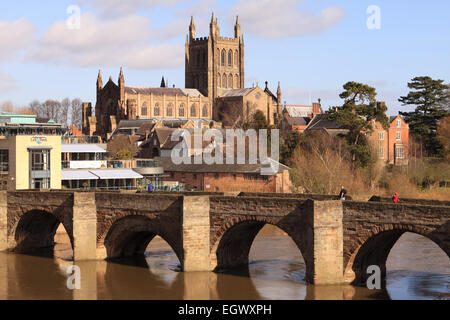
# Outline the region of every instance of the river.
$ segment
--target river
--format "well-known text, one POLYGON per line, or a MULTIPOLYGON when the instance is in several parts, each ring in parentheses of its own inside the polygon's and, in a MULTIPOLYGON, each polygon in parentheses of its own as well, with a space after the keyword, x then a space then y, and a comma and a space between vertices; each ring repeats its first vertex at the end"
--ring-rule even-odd
POLYGON ((450 259, 438 246, 431 241, 415 234, 407 233, 402 236, 390 252, 387 263, 387 276, 386 287, 378 291, 349 285, 335 286, 316 286, 305 283, 305 265, 300 253, 291 239, 280 230, 271 226, 266 226, 260 231, 253 244, 250 254, 249 270, 241 270, 232 274, 220 274, 212 272, 179 272, 179 261, 169 246, 160 238, 155 238, 148 247, 144 258, 117 262, 96 261, 77 263, 81 273, 81 288, 77 290, 68 290, 66 269, 73 264, 70 260, 72 254, 67 235, 58 233, 55 237, 54 257, 50 257, 12 253, 0 253, 0 300, 11 299, 248 299, 252 300, 267 299, 309 300, 316 299, 336 299, 340 300, 363 299, 450 299, 450 259))

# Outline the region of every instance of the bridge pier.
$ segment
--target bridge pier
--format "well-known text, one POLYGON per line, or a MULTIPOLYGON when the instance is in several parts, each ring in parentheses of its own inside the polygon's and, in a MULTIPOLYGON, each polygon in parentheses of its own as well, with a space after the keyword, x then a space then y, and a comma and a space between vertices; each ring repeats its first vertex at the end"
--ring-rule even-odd
POLYGON ((344 282, 343 273, 343 208, 342 201, 314 201, 312 205, 312 219, 313 237, 312 241, 313 245, 312 260, 312 264, 307 265, 307 280, 315 285, 328 284, 340 284, 344 282))
POLYGON ((187 272, 192 271, 212 271, 210 253, 210 201, 209 196, 184 196, 183 200, 182 229, 182 233, 183 253, 181 262, 183 271, 187 272))
POLYGON ((97 213, 95 201, 95 193, 88 193, 74 192, 73 217, 73 261, 92 260, 97 260, 97 213))

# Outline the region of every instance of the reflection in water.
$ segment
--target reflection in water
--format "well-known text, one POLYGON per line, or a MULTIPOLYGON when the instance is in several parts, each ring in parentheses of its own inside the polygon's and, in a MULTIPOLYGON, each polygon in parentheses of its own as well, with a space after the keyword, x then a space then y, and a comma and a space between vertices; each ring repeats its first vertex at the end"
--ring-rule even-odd
POLYGON ((291 239, 276 227, 266 226, 260 231, 251 249, 249 267, 230 273, 196 272, 181 273, 178 259, 166 242, 157 237, 151 242, 144 257, 131 259, 111 261, 78 262, 81 272, 81 290, 68 290, 66 286, 67 279, 66 268, 71 264, 72 252, 67 235, 58 233, 55 238, 54 258, 8 253, 0 253, 0 299, 238 299, 293 299, 431 299, 449 299, 450 261, 446 254, 431 241, 413 234, 405 234, 393 248, 387 262, 387 289, 375 290, 347 285, 337 286, 312 286, 305 283, 305 265, 300 252, 291 239))

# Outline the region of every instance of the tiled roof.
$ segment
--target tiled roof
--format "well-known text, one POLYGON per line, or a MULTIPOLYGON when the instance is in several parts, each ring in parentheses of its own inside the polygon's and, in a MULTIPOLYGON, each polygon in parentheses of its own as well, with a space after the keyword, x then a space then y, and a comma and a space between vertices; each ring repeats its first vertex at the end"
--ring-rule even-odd
POLYGON ((167 88, 155 87, 135 87, 125 86, 125 92, 129 94, 141 94, 148 95, 152 94, 156 95, 160 95, 175 96, 175 95, 184 96, 199 97, 197 96, 205 97, 196 89, 167 88))
POLYGON ((242 97, 248 95, 251 91, 255 89, 256 88, 243 88, 239 89, 235 89, 229 90, 220 96, 221 97, 242 97))
POLYGON ((342 126, 336 123, 336 121, 330 120, 328 118, 328 114, 319 114, 314 117, 314 119, 307 125, 309 126, 305 129, 307 130, 322 129, 342 129, 342 126))
POLYGON ((306 125, 312 120, 308 117, 292 117, 289 116, 285 117, 288 124, 291 125, 306 125))
POLYGON ((286 108, 285 108, 290 117, 307 117, 311 114, 313 113, 313 107, 311 106, 290 105, 287 105, 286 108))
MULTIPOLYGON (((164 167, 164 171, 169 172, 179 172, 202 173, 239 173, 260 174, 261 168, 265 167, 269 167, 269 164, 263 164, 259 163, 255 164, 226 164, 224 160, 224 164, 213 164, 209 165, 204 163, 202 164, 183 164, 177 165, 173 164, 169 158, 166 162, 160 161, 160 164, 164 167)), ((278 174, 286 170, 290 170, 290 168, 278 162, 278 174)), ((276 161, 272 159, 268 159, 272 163, 276 163, 276 161)))

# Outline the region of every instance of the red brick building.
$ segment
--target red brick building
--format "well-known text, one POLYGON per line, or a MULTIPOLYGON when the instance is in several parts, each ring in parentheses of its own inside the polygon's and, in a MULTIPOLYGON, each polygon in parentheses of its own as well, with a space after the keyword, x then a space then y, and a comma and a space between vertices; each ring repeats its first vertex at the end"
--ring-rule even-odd
POLYGON ((241 191, 275 193, 288 193, 292 191, 292 185, 289 176, 289 168, 279 163, 279 169, 277 173, 269 176, 260 174, 261 164, 214 164, 210 165, 202 164, 198 165, 194 164, 187 164, 175 165, 171 163, 164 167, 165 176, 164 181, 178 182, 185 185, 185 190, 191 190, 221 192, 241 191))
POLYGON ((409 126, 400 115, 389 117, 389 126, 388 130, 385 130, 380 123, 374 120, 372 122, 373 131, 371 134, 370 139, 376 148, 379 159, 384 160, 390 164, 401 165, 408 165, 409 127, 409 126))

